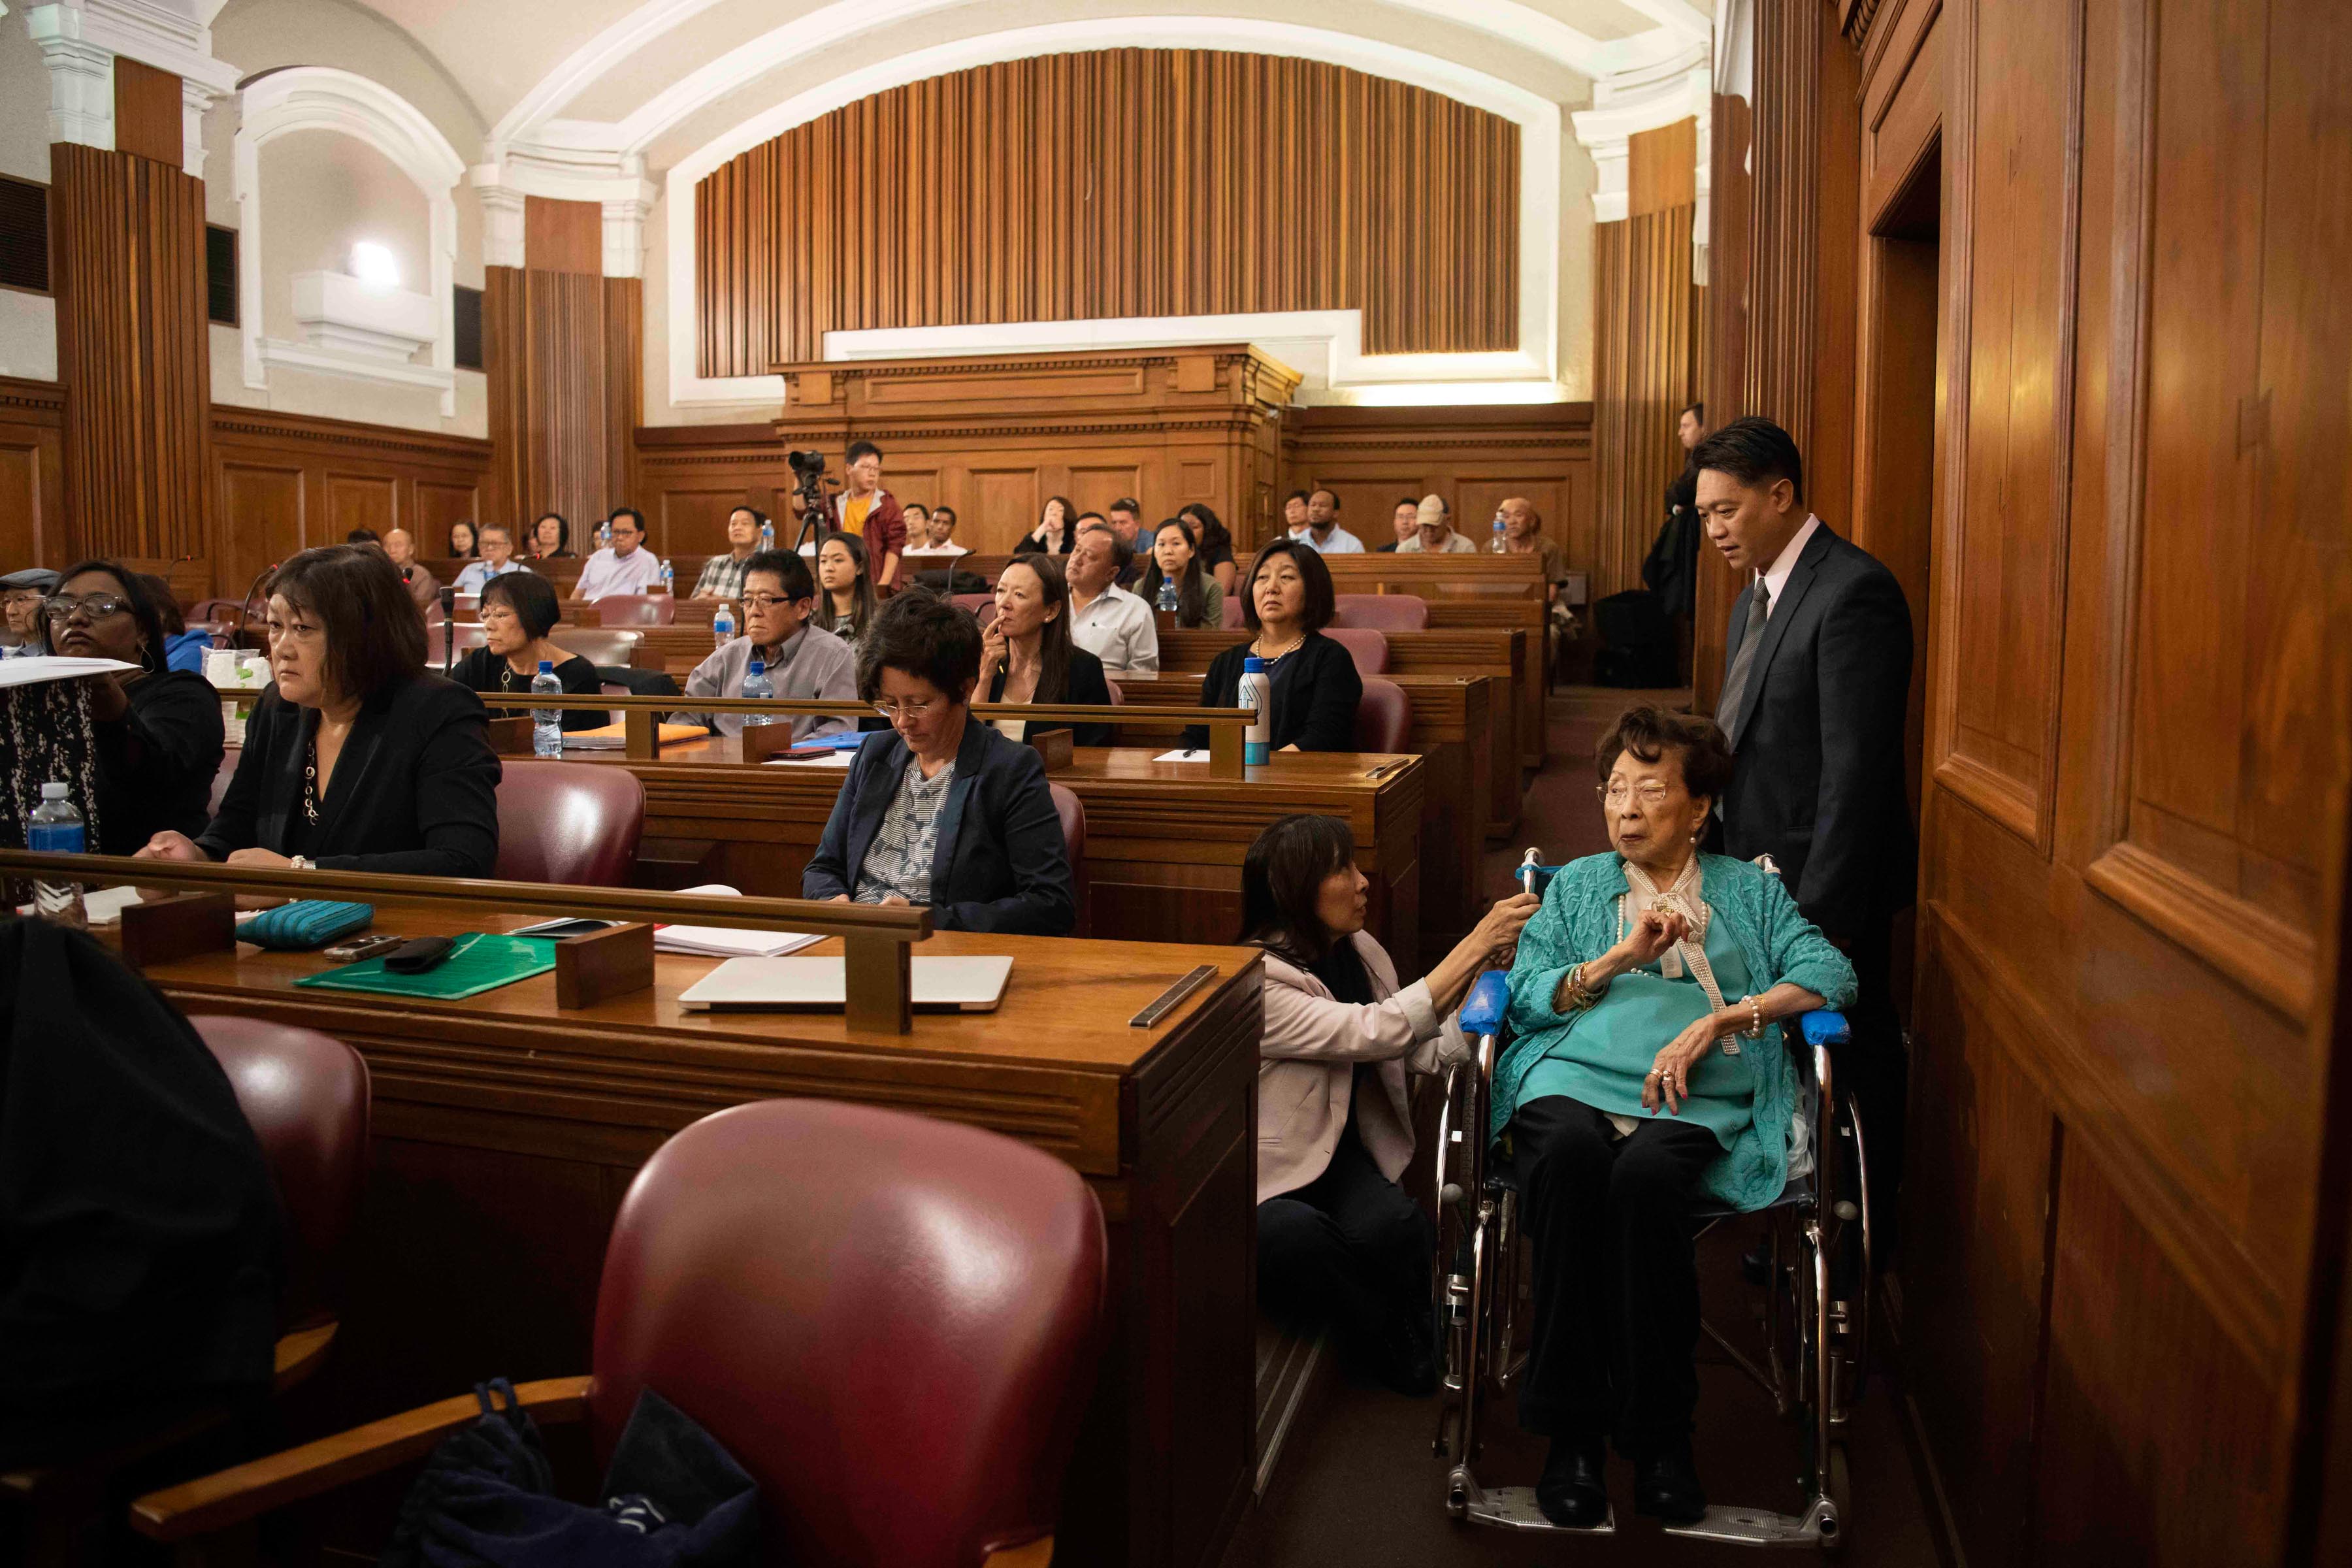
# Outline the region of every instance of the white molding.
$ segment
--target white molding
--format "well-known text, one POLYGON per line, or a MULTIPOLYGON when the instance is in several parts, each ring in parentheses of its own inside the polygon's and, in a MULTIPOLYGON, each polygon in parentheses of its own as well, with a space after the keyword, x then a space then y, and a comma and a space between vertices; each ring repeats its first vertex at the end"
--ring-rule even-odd
POLYGON ((1595 81, 1594 108, 1570 114, 1576 138, 1593 158, 1598 180, 1591 198, 1596 223, 1622 221, 1628 216, 1630 137, 1694 117, 1701 127, 1695 156, 1699 201, 1704 205, 1707 192, 1712 83, 1710 44, 1703 38, 1641 68, 1620 72, 1595 81))
POLYGON ((212 58, 209 16, 219 7, 198 0, 52 0, 26 10, 26 32, 42 54, 50 77, 49 140, 113 150, 113 60, 125 56, 183 79, 183 170, 194 177, 203 177, 203 112, 216 98, 235 89, 236 68, 212 58))
POLYGON ((404 363, 361 353, 257 336, 255 341, 258 359, 266 364, 282 364, 302 371, 440 393, 444 417, 450 416, 456 379, 453 367, 404 363))
POLYGON ((1000 61, 1054 54, 1129 47, 1204 48, 1310 58, 1415 85, 1510 119, 1520 127, 1518 353, 1492 357, 1512 361, 1511 370, 1475 373, 1475 380, 1518 379, 1530 385, 1558 384, 1561 125, 1559 105, 1512 83, 1448 60, 1351 35, 1247 17, 1100 18, 1052 24, 948 42, 892 56, 868 57, 854 70, 813 87, 716 136, 672 165, 666 176, 669 399, 674 405, 781 404, 784 388, 778 375, 701 378, 696 362, 693 186, 711 171, 750 147, 882 89, 1000 61))
POLYGON ((499 161, 476 165, 467 175, 485 205, 485 265, 521 267, 526 263, 522 203, 525 197, 595 203, 602 210, 602 275, 611 278, 642 277, 646 223, 659 191, 645 175, 642 158, 592 151, 577 153, 550 147, 506 148, 499 161))
POLYGON ((246 384, 266 390, 268 363, 274 361, 408 385, 430 385, 441 391, 441 415, 454 417, 454 273, 457 226, 453 190, 465 173, 464 162, 430 120, 397 93, 368 78, 331 68, 298 67, 265 73, 247 83, 241 92, 239 128, 235 137, 234 189, 239 215, 240 331, 246 384), (430 368, 344 358, 309 347, 264 339, 259 152, 278 136, 303 131, 328 131, 348 135, 383 153, 425 195, 429 211, 428 294, 434 303, 435 325, 430 368))

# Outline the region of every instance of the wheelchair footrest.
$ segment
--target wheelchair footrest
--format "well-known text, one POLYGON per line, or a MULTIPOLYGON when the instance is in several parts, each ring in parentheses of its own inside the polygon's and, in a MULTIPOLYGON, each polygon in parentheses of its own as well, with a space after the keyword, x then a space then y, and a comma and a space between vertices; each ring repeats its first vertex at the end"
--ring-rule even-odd
POLYGON ((1473 1524, 1517 1531, 1548 1532, 1580 1536, 1612 1535, 1616 1530, 1613 1506, 1601 1524, 1581 1529, 1557 1525, 1544 1516, 1536 1500, 1533 1487, 1512 1487, 1486 1489, 1462 1471, 1456 1478, 1457 1485, 1467 1485, 1459 1516, 1473 1524))
POLYGON ((1764 1510, 1712 1504, 1701 1520, 1691 1525, 1668 1527, 1664 1533, 1679 1537, 1751 1546, 1816 1547, 1837 1541, 1841 1528, 1834 1503, 1824 1498, 1817 1500, 1802 1515, 1790 1515, 1764 1510))

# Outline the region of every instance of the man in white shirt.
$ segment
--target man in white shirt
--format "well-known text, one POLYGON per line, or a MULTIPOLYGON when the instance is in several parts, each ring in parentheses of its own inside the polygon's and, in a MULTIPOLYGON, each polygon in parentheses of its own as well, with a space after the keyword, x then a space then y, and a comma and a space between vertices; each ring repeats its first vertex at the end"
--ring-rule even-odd
POLYGON ((1462 553, 1475 552, 1477 547, 1465 536, 1453 530, 1450 521, 1450 510, 1444 499, 1433 493, 1423 498, 1417 507, 1417 525, 1415 536, 1400 543, 1398 552, 1462 553))
POLYGON ((1070 595, 1070 633, 1073 643, 1097 656, 1108 673, 1158 674, 1160 660, 1157 628, 1150 610, 1139 597, 1116 585, 1123 552, 1108 522, 1097 521, 1081 528, 1064 567, 1070 595))
POLYGON ((969 549, 952 542, 958 518, 952 507, 942 505, 929 510, 926 517, 922 540, 910 545, 905 553, 908 556, 950 557, 969 553, 969 549))
POLYGON ((1307 505, 1307 527, 1294 538, 1324 554, 1365 552, 1361 541, 1339 525, 1339 500, 1332 490, 1319 488, 1310 492, 1307 505))
POLYGON ((478 528, 477 538, 480 557, 468 563, 456 579, 455 587, 458 595, 478 595, 489 579, 514 572, 527 572, 530 568, 512 559, 513 546, 511 531, 503 525, 489 523, 478 528))
POLYGON ((622 507, 614 510, 607 521, 611 545, 597 551, 585 562, 571 598, 573 603, 585 603, 617 595, 656 593, 661 584, 661 563, 651 551, 640 548, 645 538, 644 519, 634 508, 622 507))

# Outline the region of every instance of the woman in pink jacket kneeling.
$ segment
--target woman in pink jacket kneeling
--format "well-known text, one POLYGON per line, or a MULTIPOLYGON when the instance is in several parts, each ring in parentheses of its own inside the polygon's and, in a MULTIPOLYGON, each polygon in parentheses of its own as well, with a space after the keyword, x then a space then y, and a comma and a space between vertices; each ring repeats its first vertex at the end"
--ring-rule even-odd
POLYGON ((1243 866, 1243 941, 1264 949, 1264 1026, 1258 1094, 1258 1278, 1261 1304, 1271 1313, 1305 1327, 1329 1326, 1344 1355, 1360 1370, 1399 1392, 1420 1397, 1434 1389, 1429 1269, 1435 1240, 1422 1208, 1396 1184, 1414 1150, 1405 1071, 1429 1072, 1469 1051, 1453 1013, 1483 967, 1507 964, 1514 942, 1540 900, 1525 893, 1502 900, 1423 978, 1400 988, 1390 955, 1364 929, 1367 879, 1357 870, 1349 826, 1336 817, 1295 814, 1267 826, 1243 866))

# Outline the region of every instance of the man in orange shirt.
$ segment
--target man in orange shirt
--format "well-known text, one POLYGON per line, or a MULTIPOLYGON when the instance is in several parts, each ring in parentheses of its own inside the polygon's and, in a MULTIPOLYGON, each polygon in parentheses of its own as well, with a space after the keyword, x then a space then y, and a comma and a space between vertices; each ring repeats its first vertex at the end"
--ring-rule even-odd
POLYGON ((880 486, 882 453, 873 442, 859 440, 849 446, 845 468, 846 489, 830 498, 831 523, 835 530, 860 532, 864 539, 872 578, 878 590, 895 588, 907 540, 907 525, 901 504, 880 486))

